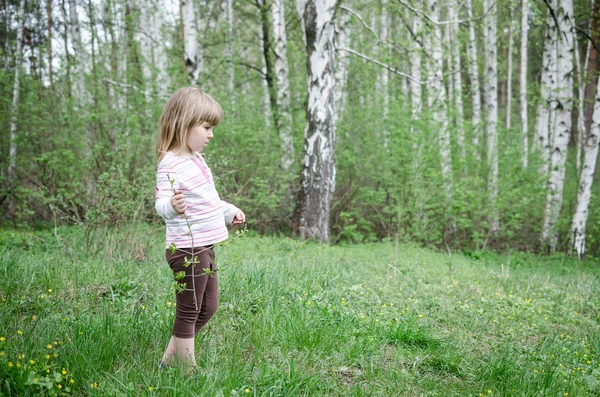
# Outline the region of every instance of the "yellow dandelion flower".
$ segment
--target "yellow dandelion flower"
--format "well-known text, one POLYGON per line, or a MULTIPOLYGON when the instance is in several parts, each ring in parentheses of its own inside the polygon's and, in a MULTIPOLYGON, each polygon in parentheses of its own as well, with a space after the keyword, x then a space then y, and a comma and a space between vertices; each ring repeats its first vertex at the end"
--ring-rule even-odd
POLYGON ((98 386, 97 382, 92 382, 94 383, 90 384, 90 387, 95 389, 99 387, 98 386))
POLYGON ((44 299, 45 297, 45 295, 40 295, 40 299, 44 299))
POLYGON ((55 358, 58 357, 58 354, 54 353, 56 354, 53 354, 54 359, 55 358))
POLYGON ((0 351, 0 357, 4 355, 5 354, 3 350, 1 353, 0 351))
POLYGON ((246 388, 245 391, 246 393, 250 393, 250 389, 248 388, 246 388))
POLYGON ((47 290, 49 294, 50 293, 52 292, 52 289, 49 289, 47 290))
POLYGON ((568 396, 568 392, 564 392, 564 394, 563 392, 564 396, 568 396))
POLYGON ((52 349, 53 347, 53 345, 52 344, 48 344, 47 347, 48 349, 52 349))
POLYGON ((33 378, 33 381, 38 381, 38 378, 33 378))
POLYGON ((21 354, 17 357, 20 359, 24 359, 25 356, 23 355, 25 354, 21 354))
POLYGON ((35 361, 33 360, 29 360, 30 365, 34 365, 35 363, 35 361))
POLYGON ((379 322, 379 319, 376 319, 375 322, 379 322))
POLYGON ((17 333, 18 335, 22 335, 23 333, 23 331, 22 330, 18 330, 17 333))
POLYGON ((46 372, 49 373, 50 373, 50 369, 47 369, 46 372))
POLYGON ((21 364, 20 363, 16 363, 16 367, 19 368, 21 367, 21 364))
POLYGON ((62 375, 66 375, 67 373, 68 372, 64 369, 61 371, 62 375))
POLYGON ((45 357, 46 359, 50 359, 50 355, 47 354, 45 357))
POLYGON ((423 317, 423 314, 418 314, 418 317, 421 318, 423 317))
POLYGON ((488 389, 487 393, 488 391, 488 395, 489 394, 493 393, 491 392, 493 391, 488 389))
POLYGON ((591 364, 591 361, 589 360, 586 361, 587 364, 591 364))
POLYGON ((482 397, 485 395, 483 393, 479 393, 478 396, 482 397))
POLYGON ((0 337, 0 342, 6 341, 6 338, 4 337, 0 337))
POLYGON ((37 320, 37 316, 35 315, 32 316, 32 321, 36 321, 37 320))
POLYGON ((58 384, 57 387, 58 389, 62 389, 62 385, 60 384, 58 384))
POLYGON ((13 367, 13 363, 12 362, 8 362, 7 366, 8 364, 8 367, 13 367))
POLYGON ((153 387, 148 387, 148 389, 151 393, 153 391, 153 387))
POLYGON ((145 308, 144 304, 143 306, 142 304, 141 309, 144 310, 145 308))
POLYGON ((74 379, 70 379, 70 383, 72 384, 76 382, 75 381, 74 379))
POLYGON ((311 303, 312 302, 308 301, 307 300, 306 305, 311 305, 311 303))

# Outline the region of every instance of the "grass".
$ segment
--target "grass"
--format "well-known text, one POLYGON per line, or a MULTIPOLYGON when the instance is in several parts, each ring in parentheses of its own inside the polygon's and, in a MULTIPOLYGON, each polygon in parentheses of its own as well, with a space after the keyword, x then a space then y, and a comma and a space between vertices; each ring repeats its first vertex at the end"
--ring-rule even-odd
POLYGON ((499 255, 480 253, 470 256, 440 254, 408 244, 396 246, 392 243, 346 246, 322 246, 285 238, 245 237, 217 250, 217 264, 230 266, 220 272, 220 308, 196 341, 196 358, 209 375, 189 378, 175 370, 157 371, 157 364, 168 340, 174 315, 172 276, 164 258, 163 227, 142 225, 123 230, 82 230, 76 227, 42 231, 0 230, 0 395, 128 396, 133 395, 188 396, 293 396, 298 395, 451 396, 600 396, 600 300, 598 264, 562 256, 542 257, 527 254, 499 255))

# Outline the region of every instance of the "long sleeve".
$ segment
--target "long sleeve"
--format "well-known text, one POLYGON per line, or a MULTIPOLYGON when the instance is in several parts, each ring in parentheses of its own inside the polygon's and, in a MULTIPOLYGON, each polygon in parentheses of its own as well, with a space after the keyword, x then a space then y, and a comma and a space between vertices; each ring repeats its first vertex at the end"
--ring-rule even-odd
POLYGON ((171 199, 173 195, 173 188, 178 191, 179 185, 175 172, 168 163, 163 160, 159 163, 157 171, 157 178, 155 200, 155 209, 160 216, 167 220, 175 218, 179 215, 172 206, 171 199), (174 180, 173 187, 169 179, 174 180))
POLYGON ((223 208, 223 212, 226 224, 228 225, 232 225, 235 215, 241 210, 235 206, 223 200, 221 200, 221 201, 223 208))

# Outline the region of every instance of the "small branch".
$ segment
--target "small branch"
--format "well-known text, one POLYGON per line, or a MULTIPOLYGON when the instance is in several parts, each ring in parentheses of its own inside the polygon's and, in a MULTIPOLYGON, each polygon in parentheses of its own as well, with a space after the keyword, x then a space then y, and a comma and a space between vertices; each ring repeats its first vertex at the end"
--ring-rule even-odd
POLYGON ((345 51, 351 53, 364 59, 374 63, 385 68, 390 71, 396 74, 407 78, 419 84, 427 84, 427 82, 423 82, 416 79, 411 76, 401 72, 395 69, 390 66, 372 58, 368 57, 368 56, 351 49, 343 48, 338 47, 337 50, 345 51))
POLYGON ((487 10, 485 10, 483 14, 477 17, 474 17, 470 19, 461 20, 445 21, 435 21, 428 15, 424 12, 416 9, 409 4, 408 4, 403 0, 396 0, 401 4, 408 8, 411 11, 416 14, 421 15, 430 22, 435 25, 460 24, 467 22, 476 21, 486 17, 495 5, 495 1, 491 4, 487 10))
POLYGON ((161 98, 168 98, 171 96, 169 95, 153 94, 149 92, 145 91, 144 91, 133 85, 117 82, 107 78, 104 78, 103 81, 105 83, 115 85, 122 88, 129 88, 134 90, 144 95, 145 96, 153 96, 161 98))
MULTIPOLYGON (((422 85, 430 84, 431 80, 422 81, 418 80, 411 76, 401 72, 395 69, 390 66, 368 56, 351 49, 338 47, 337 50, 345 51, 355 55, 361 58, 374 63, 385 68, 391 72, 404 77, 408 78, 408 79, 422 85)), ((459 69, 447 73, 442 75, 442 77, 446 77, 456 73, 460 73, 463 69, 459 69)))
POLYGON ((373 33, 373 34, 377 39, 378 43, 383 43, 383 42, 379 37, 375 31, 370 27, 369 27, 360 15, 351 9, 345 6, 340 6, 339 8, 350 13, 360 20, 361 22, 365 27, 367 29, 373 33))
POLYGON ((588 33, 581 29, 575 26, 574 28, 578 31, 582 33, 591 43, 593 45, 597 52, 600 52, 600 50, 592 38, 588 33))
POLYGON ((260 69, 259 68, 252 65, 248 64, 244 62, 238 62, 240 61, 236 62, 239 65, 244 66, 252 70, 256 71, 264 78, 266 77, 265 73, 260 69))

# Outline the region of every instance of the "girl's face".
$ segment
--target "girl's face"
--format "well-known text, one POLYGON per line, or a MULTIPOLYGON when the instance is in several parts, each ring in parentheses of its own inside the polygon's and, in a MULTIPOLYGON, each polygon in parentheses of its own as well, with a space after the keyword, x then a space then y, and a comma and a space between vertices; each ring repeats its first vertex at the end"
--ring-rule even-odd
POLYGON ((213 137, 213 126, 206 122, 189 130, 186 143, 190 150, 194 152, 200 152, 207 146, 209 142, 213 137))

